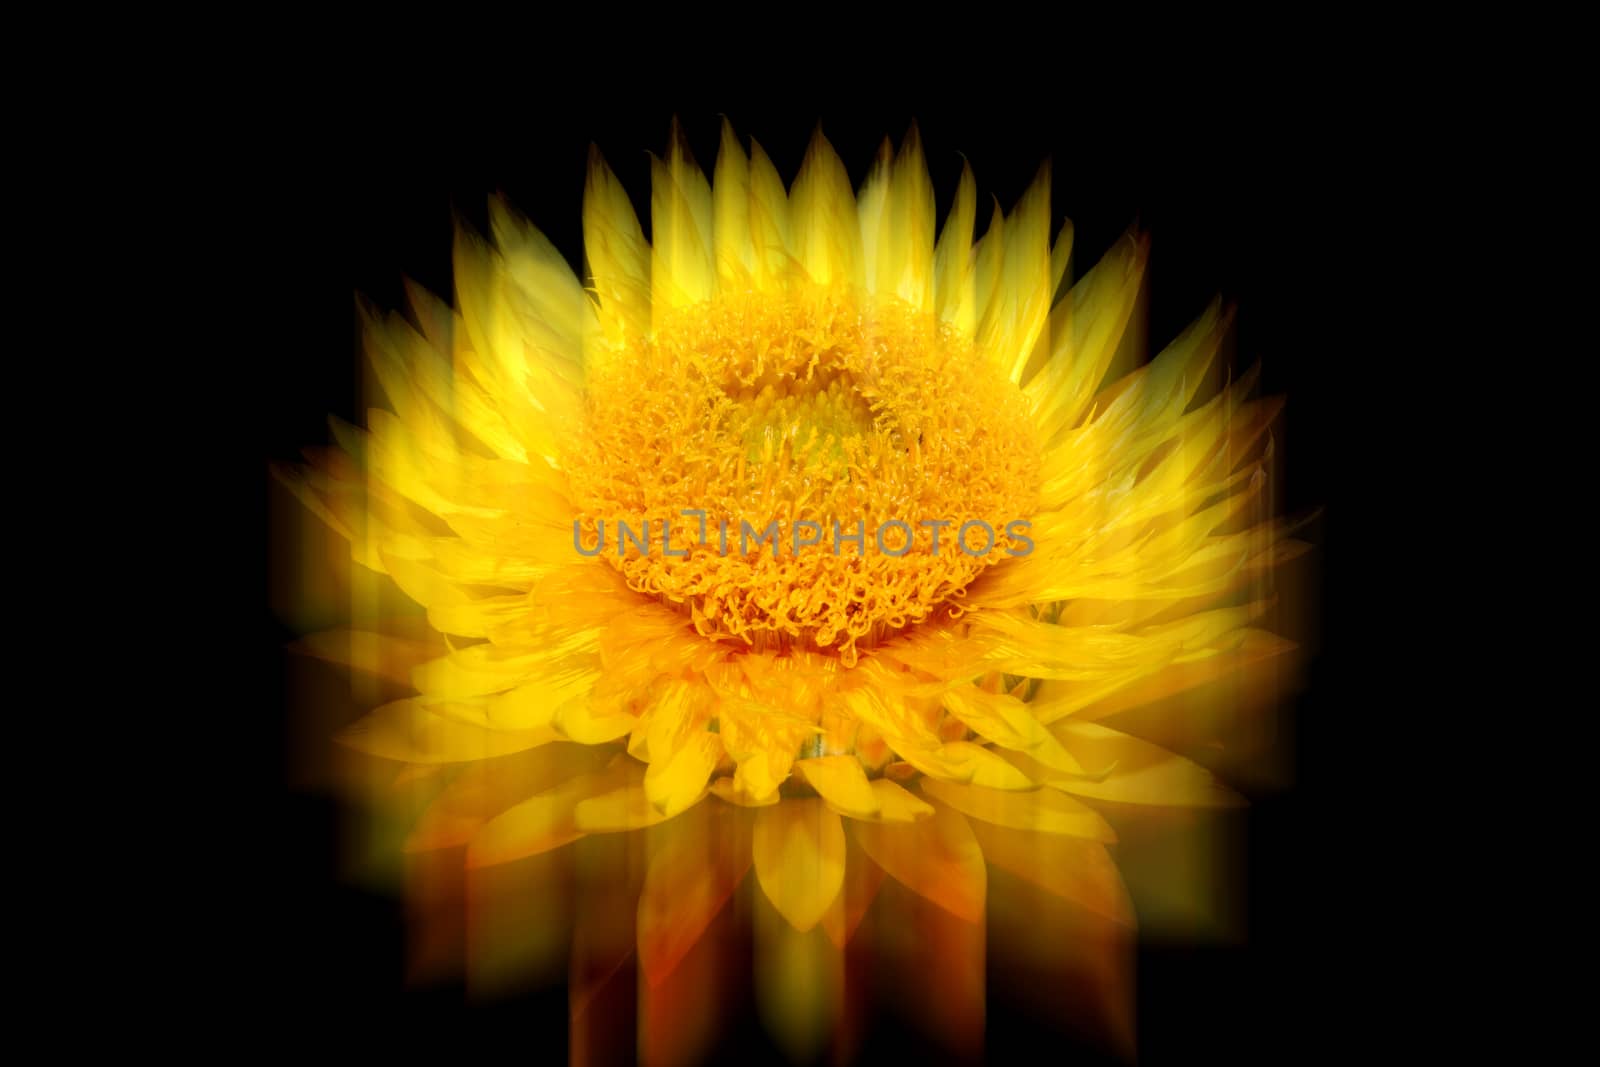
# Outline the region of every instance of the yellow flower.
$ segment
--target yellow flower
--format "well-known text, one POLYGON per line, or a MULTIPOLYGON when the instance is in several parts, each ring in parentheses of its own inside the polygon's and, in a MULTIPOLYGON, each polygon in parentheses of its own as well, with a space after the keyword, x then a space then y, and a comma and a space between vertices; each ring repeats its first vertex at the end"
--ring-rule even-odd
POLYGON ((936 238, 934 195, 915 128, 895 154, 887 143, 858 194, 820 131, 789 190, 757 144, 747 154, 728 126, 709 182, 678 136, 653 167, 650 243, 616 177, 595 153, 583 197, 584 282, 541 234, 499 200, 490 205, 490 240, 461 232, 454 251, 455 307, 413 288, 409 316, 366 314, 366 347, 389 408, 372 410, 364 430, 336 424, 338 446, 279 476, 350 544, 353 558, 427 609, 424 632, 327 634, 306 641, 308 651, 408 682, 415 692, 377 708, 342 736, 363 753, 455 774, 427 774, 431 799, 409 837, 412 851, 464 848, 472 870, 551 852, 581 838, 678 823, 652 852, 637 918, 639 960, 652 983, 671 973, 747 872, 794 934, 820 929, 836 947, 848 941, 884 873, 965 923, 983 920, 990 863, 1122 923, 1133 917, 1109 850, 1116 838, 1103 804, 1217 806, 1234 798, 1205 768, 1105 721, 1118 713, 1275 663, 1292 646, 1260 627, 1266 574, 1298 549, 1262 494, 1276 401, 1250 399, 1252 376, 1204 392, 1231 316, 1215 304, 1149 364, 1107 383, 1146 268, 1147 241, 1131 232, 1064 294, 1073 229, 1053 233, 1047 171, 974 242, 979 203, 970 169, 936 238))

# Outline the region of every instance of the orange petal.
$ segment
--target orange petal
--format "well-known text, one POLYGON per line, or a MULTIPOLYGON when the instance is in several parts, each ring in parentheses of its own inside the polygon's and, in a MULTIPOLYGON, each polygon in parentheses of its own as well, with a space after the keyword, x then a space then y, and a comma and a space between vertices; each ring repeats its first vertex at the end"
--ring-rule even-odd
POLYGON ((1099 915, 1131 927, 1135 922, 1132 905, 1121 874, 1106 847, 1100 843, 1062 835, 1013 830, 976 821, 971 824, 971 831, 980 845, 985 860, 1062 898, 1082 906, 1099 915))
POLYGON ((851 832, 868 856, 890 875, 909 888, 970 923, 982 920, 986 891, 984 857, 966 817, 948 808, 936 808, 931 816, 912 823, 887 823, 851 822, 851 832))
POLYGON ((744 813, 724 805, 699 805, 695 809, 651 831, 651 859, 638 905, 637 938, 640 961, 649 983, 659 985, 690 949, 745 876, 751 862, 749 817, 744 813))

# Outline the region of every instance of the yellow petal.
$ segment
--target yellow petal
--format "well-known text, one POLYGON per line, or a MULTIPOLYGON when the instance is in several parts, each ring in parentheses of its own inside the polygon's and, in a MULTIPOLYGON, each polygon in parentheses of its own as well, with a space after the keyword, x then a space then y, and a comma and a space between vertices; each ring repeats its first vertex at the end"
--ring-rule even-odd
POLYGON ((915 307, 933 310, 934 230, 933 185, 928 178, 928 166, 922 152, 922 138, 913 122, 897 155, 891 156, 887 140, 859 198, 858 211, 860 221, 862 270, 869 291, 899 298, 915 307))
POLYGON ((582 800, 574 810, 574 822, 577 828, 586 833, 601 833, 622 832, 654 825, 670 818, 652 804, 642 785, 630 785, 582 800))
POLYGON ((929 776, 998 789, 1017 790, 1032 789, 1037 782, 996 752, 971 742, 953 742, 934 748, 905 747, 897 750, 903 760, 929 776))
POLYGON ((859 812, 848 813, 852 818, 881 822, 910 822, 931 815, 934 811, 933 807, 895 782, 884 778, 877 778, 870 783, 876 810, 869 813, 859 812))
POLYGON ((1027 704, 1007 693, 988 693, 974 686, 965 685, 949 690, 944 697, 945 707, 959 720, 986 739, 1005 748, 1026 753, 1045 765, 1067 773, 1082 773, 1083 768, 1037 718, 1027 704))
POLYGON ((846 284, 860 286, 862 282, 860 229, 854 197, 845 167, 819 128, 813 138, 791 191, 790 202, 794 254, 800 265, 814 282, 820 285, 846 284))
POLYGON ((837 755, 795 761, 794 768, 833 808, 842 814, 860 817, 869 817, 877 813, 878 807, 877 799, 859 761, 853 755, 837 755))
POLYGON ((790 249, 791 243, 790 207, 784 184, 776 169, 759 144, 752 140, 750 163, 750 230, 753 260, 753 279, 758 289, 772 291, 779 287, 795 265, 790 249))
POLYGON ((887 208, 893 151, 890 141, 884 138, 867 178, 856 198, 861 241, 863 272, 869 291, 879 292, 878 264, 880 244, 887 244, 892 226, 887 208))
POLYGON ((1100 814, 1078 801, 1048 787, 1029 792, 996 790, 924 778, 921 785, 923 792, 962 813, 989 823, 1010 828, 1071 835, 1106 842, 1114 842, 1117 836, 1100 814))
POLYGON ((804 742, 816 733, 812 724, 767 703, 724 698, 718 708, 722 741, 727 754, 737 763, 735 786, 746 796, 757 798, 769 796, 789 777, 796 753, 804 742))
POLYGON ((425 696, 438 700, 462 700, 506 691, 547 663, 548 657, 541 652, 509 652, 487 643, 456 650, 417 666, 412 673, 412 684, 425 696))
POLYGON ((1110 423, 1133 421, 1167 421, 1185 409, 1206 380, 1204 376, 1232 322, 1232 310, 1224 308, 1220 299, 1214 299, 1204 312, 1150 362, 1098 398, 1105 412, 1101 418, 1110 423))
POLYGON ((712 190, 712 226, 714 262, 719 290, 737 293, 751 284, 755 258, 751 234, 750 164, 730 124, 724 119, 712 190))
POLYGON ((1046 366, 1029 381, 1025 391, 1035 406, 1036 417, 1047 440, 1056 432, 1076 425, 1088 409, 1117 351, 1141 285, 1148 256, 1148 240, 1131 233, 1108 251, 1096 266, 1081 278, 1058 308, 1051 329, 1053 351, 1046 366))
POLYGON ((443 641, 436 633, 415 637, 402 637, 374 631, 340 629, 311 634, 290 645, 290 650, 373 674, 392 682, 409 686, 412 668, 438 656, 444 649, 443 641))
POLYGON ((745 807, 756 807, 769 806, 780 802, 780 796, 776 787, 770 792, 760 797, 756 797, 741 789, 735 779, 730 777, 721 777, 711 782, 710 791, 727 803, 745 807))
POLYGON ((586 773, 599 770, 607 755, 601 750, 574 744, 556 742, 504 757, 475 762, 463 768, 450 784, 433 800, 405 842, 406 851, 416 853, 467 845, 483 826, 518 803, 586 773))
POLYGON ((1196 807, 1224 807, 1242 804, 1242 798, 1222 784, 1209 770, 1183 757, 1142 740, 1095 723, 1067 721, 1052 730, 1088 768, 1109 767, 1112 771, 1100 780, 1062 776, 1049 782, 1068 792, 1097 799, 1126 803, 1196 807))
POLYGON ((1006 237, 1005 216, 997 199, 994 203, 989 226, 974 248, 970 275, 973 331, 975 336, 993 302, 1004 268, 1004 244, 1006 237))
POLYGON ((703 687, 680 679, 673 679, 659 685, 651 695, 636 724, 635 731, 636 744, 630 745, 630 752, 652 763, 667 763, 690 737, 704 729, 706 694, 703 687))
POLYGON ((525 730, 497 730, 472 722, 471 712, 458 717, 448 715, 450 706, 425 707, 413 699, 404 699, 379 707, 338 735, 338 742, 371 755, 414 763, 444 763, 480 760, 529 749, 559 739, 548 727, 525 730))
POLYGON ((446 357, 396 313, 385 315, 362 300, 358 308, 361 319, 364 348, 384 393, 398 414, 417 434, 455 444, 455 428, 448 414, 453 408, 453 374, 446 357))
POLYGON ((551 727, 563 737, 587 745, 598 745, 621 738, 631 731, 637 719, 629 714, 609 712, 596 707, 592 701, 575 699, 559 706, 552 718, 551 727))
POLYGON ((512 372, 527 373, 530 361, 551 366, 558 375, 581 381, 582 340, 593 310, 569 264, 553 243, 498 195, 488 202, 490 230, 499 254, 503 291, 497 296, 506 303, 500 313, 522 343, 503 354, 512 372))
POLYGON ((894 295, 916 307, 932 310, 934 305, 935 199, 917 126, 913 121, 895 159, 886 214, 892 226, 881 248, 878 266, 877 291, 894 295))
POLYGON ((968 337, 975 332, 977 311, 973 297, 973 257, 972 239, 976 208, 976 184, 970 165, 964 164, 953 204, 939 237, 935 257, 935 306, 938 316, 968 337))
POLYGON ((585 261, 599 305, 602 331, 614 345, 632 337, 642 337, 649 331, 651 322, 651 254, 629 196, 596 148, 591 145, 583 204, 583 233, 585 261))
POLYGON ((1096 721, 1137 708, 1141 718, 1153 721, 1169 720, 1181 729, 1182 717, 1198 706, 1226 703, 1249 706, 1278 691, 1294 677, 1289 659, 1299 646, 1263 629, 1244 629, 1226 649, 1205 657, 1174 662, 1156 672, 1144 675, 1132 684, 1121 684, 1108 692, 1060 683, 1057 691, 1041 702, 1051 709, 1048 714, 1041 713, 1041 721, 1052 722, 1071 714, 1075 721, 1096 721), (1219 691, 1214 700, 1184 696, 1214 684, 1219 691))
MULTIPOLYGON (((490 202, 490 222, 499 249, 464 231, 457 233, 454 270, 456 298, 469 343, 455 352, 523 435, 530 451, 546 457, 555 454, 557 438, 572 428, 579 413, 574 386, 582 381, 583 336, 594 310, 563 257, 548 240, 497 202, 490 202)), ((383 479, 439 514, 438 504, 418 490, 452 472, 435 463, 429 468, 382 473, 383 479)))
POLYGON ((512 623, 528 614, 530 610, 529 598, 524 593, 475 599, 465 599, 448 603, 435 603, 429 606, 427 618, 434 629, 442 633, 474 638, 487 638, 497 628, 512 623))
POLYGON ((1135 922, 1132 904, 1120 872, 1105 846, 1098 842, 1070 836, 1015 830, 977 821, 969 825, 982 849, 983 857, 990 863, 1065 899, 1081 905, 1099 915, 1130 927, 1135 922))
POLYGON ((716 270, 713 258, 711 189, 691 155, 679 124, 673 120, 667 159, 652 158, 652 266, 651 281, 652 309, 657 315, 664 310, 709 300, 715 293, 716 270))
POLYGON ((444 358, 444 366, 433 371, 447 375, 447 381, 432 380, 426 388, 428 393, 463 430, 487 446, 496 455, 522 463, 527 462, 530 457, 515 427, 507 419, 498 402, 488 394, 470 370, 470 359, 448 360, 468 344, 466 327, 461 317, 448 303, 407 279, 405 286, 408 303, 428 345, 444 358))
POLYGON ((695 803, 705 794, 709 778, 723 754, 721 739, 716 733, 703 732, 692 737, 667 760, 651 763, 644 780, 645 790, 651 804, 665 817, 671 817, 695 803))
POLYGON ((388 551, 386 545, 379 549, 380 569, 391 576, 403 592, 417 602, 430 610, 469 603, 471 598, 454 581, 426 562, 405 558, 388 551))
POLYGON ((791 799, 757 810, 752 846, 755 868, 761 887, 778 912, 799 932, 814 927, 840 892, 844 880, 845 840, 839 816, 817 799, 791 799))
POLYGON ((492 819, 474 835, 468 851, 468 866, 481 867, 510 862, 563 846, 583 835, 574 818, 575 806, 608 780, 603 773, 581 775, 552 789, 521 802, 492 819))
POLYGON ((892 154, 886 141, 858 199, 863 270, 868 291, 897 297, 919 308, 934 309, 934 198, 917 127, 913 123, 897 155, 892 154))
POLYGON ((540 727, 552 727, 559 711, 569 703, 582 701, 587 697, 601 677, 601 671, 596 658, 573 656, 566 661, 551 664, 538 674, 521 680, 515 687, 490 699, 488 710, 490 722, 502 728, 513 729, 540 727))
POLYGON ((977 336, 980 344, 997 357, 1002 373, 1017 382, 1048 319, 1054 290, 1051 266, 1050 166, 1043 166, 1004 225, 1003 256, 993 267, 997 275, 990 301, 980 321, 977 336))

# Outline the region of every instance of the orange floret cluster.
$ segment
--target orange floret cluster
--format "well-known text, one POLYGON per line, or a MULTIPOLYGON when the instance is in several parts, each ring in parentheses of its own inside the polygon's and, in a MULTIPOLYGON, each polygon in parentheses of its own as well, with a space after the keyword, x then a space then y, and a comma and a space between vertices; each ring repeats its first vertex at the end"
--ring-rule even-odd
MULTIPOLYGON (((585 426, 577 447, 562 460, 577 494, 579 537, 622 573, 629 587, 689 611, 700 634, 741 639, 757 649, 805 648, 834 651, 853 664, 857 650, 915 623, 962 594, 976 576, 1020 547, 1005 527, 1033 516, 1039 488, 1040 448, 1021 395, 982 352, 932 316, 894 299, 864 299, 849 291, 809 289, 787 294, 745 293, 665 313, 651 335, 596 361, 586 386, 585 426), (963 522, 985 521, 996 533, 993 549, 977 557, 958 550, 955 540, 963 522), (877 531, 893 519, 910 526, 913 544, 902 556, 879 551, 877 531), (745 522, 758 532, 777 521, 780 536, 742 552, 740 533, 745 522), (618 522, 650 533, 647 549, 616 535, 618 522), (800 540, 818 539, 795 550, 794 524, 805 521, 800 540), (663 526, 670 523, 672 552, 664 553, 663 526), (684 511, 705 512, 705 542, 698 517, 684 511), (949 522, 936 532, 924 520, 949 522)), ((894 554, 904 547, 904 527, 890 526, 883 543, 894 554)), ((966 543, 979 552, 986 537, 974 528, 966 543)))

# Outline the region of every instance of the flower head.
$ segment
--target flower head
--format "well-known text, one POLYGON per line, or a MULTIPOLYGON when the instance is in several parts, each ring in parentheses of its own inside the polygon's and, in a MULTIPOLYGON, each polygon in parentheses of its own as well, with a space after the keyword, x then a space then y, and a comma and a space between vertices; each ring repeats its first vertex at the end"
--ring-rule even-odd
POLYGON ((983 918, 987 859, 1123 921, 1131 916, 1107 846, 1117 839, 1098 804, 1215 805, 1232 799, 1206 769, 1104 721, 1125 710, 1276 659, 1288 644, 1259 628, 1264 575, 1297 549, 1262 498, 1275 402, 1250 399, 1251 376, 1203 393, 1231 316, 1216 304, 1145 367, 1106 383, 1145 270, 1147 241, 1131 232, 1065 293, 1073 229, 1053 230, 1047 171, 976 239, 977 186, 966 169, 941 229, 917 131, 880 154, 859 194, 820 132, 790 189, 757 144, 747 153, 728 126, 709 181, 677 135, 653 170, 649 243, 622 187, 595 153, 584 193, 584 281, 541 234, 498 199, 490 205, 490 239, 458 235, 453 307, 414 288, 410 317, 366 315, 367 349, 388 403, 305 468, 278 472, 304 502, 351 541, 352 556, 427 609, 423 639, 324 637, 311 650, 406 679, 415 692, 379 708, 343 736, 355 749, 421 767, 451 767, 410 837, 415 850, 461 848, 476 869, 556 850, 581 837, 663 824, 709 803, 733 854, 701 867, 666 858, 637 939, 651 981, 669 973, 750 865, 766 900, 798 934, 820 926, 842 945, 865 911, 858 873, 883 871, 965 923, 983 918))

